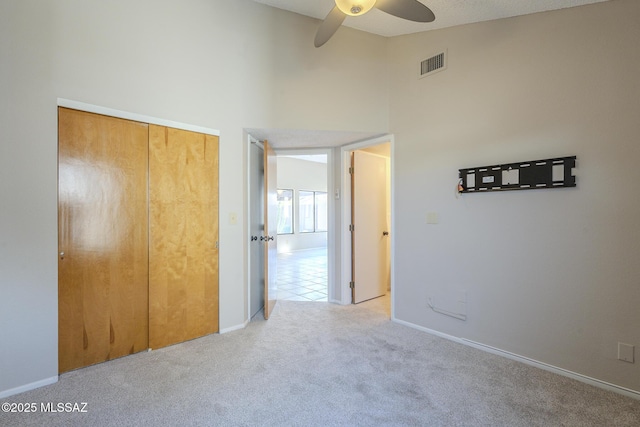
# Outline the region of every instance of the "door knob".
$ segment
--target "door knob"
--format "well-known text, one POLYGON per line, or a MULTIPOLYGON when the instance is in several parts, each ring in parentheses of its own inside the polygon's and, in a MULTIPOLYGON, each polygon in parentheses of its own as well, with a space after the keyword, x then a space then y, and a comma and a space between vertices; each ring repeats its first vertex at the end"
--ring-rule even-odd
POLYGON ((61 252, 59 253, 60 259, 64 259, 65 253, 63 252, 61 252))

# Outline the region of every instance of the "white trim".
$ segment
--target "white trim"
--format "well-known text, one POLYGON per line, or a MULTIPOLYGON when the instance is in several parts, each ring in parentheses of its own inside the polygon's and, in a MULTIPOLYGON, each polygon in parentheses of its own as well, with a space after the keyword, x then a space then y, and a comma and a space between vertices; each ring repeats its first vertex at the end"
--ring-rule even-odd
POLYGON ((250 144, 254 144, 255 145, 263 151, 264 151, 264 146, 263 142, 256 140, 252 137, 249 135, 250 140, 250 144))
POLYGON ((245 320, 244 323, 232 326, 227 328, 221 329, 220 328, 219 334, 224 334, 238 330, 245 329, 248 324, 250 320, 245 320))
POLYGON ((134 113, 104 107, 61 98, 57 98, 57 106, 98 114, 145 123, 146 123, 179 129, 216 136, 221 136, 218 130, 192 125, 172 121, 134 113))
POLYGON ((351 272, 352 268, 351 261, 351 244, 349 226, 351 222, 351 210, 350 203, 351 195, 350 176, 349 172, 350 164, 350 150, 348 146, 340 148, 340 156, 341 194, 341 211, 342 215, 341 228, 341 277, 340 279, 341 291, 339 296, 343 305, 351 304, 352 295, 351 290, 348 285, 352 277, 351 272))
POLYGON ((14 388, 2 391, 0 391, 0 399, 3 399, 7 397, 32 390, 58 382, 58 376, 54 376, 34 382, 27 384, 14 388))
POLYGON ((523 356, 504 350, 463 338, 456 337, 392 317, 392 321, 427 333, 442 338, 464 345, 526 364, 600 388, 640 400, 640 391, 634 390, 591 377, 572 371, 542 362, 523 356))
POLYGON ((391 305, 390 310, 391 318, 395 318, 395 296, 396 294, 394 285, 395 283, 395 239, 397 227, 395 222, 396 218, 395 211, 395 195, 396 193, 394 189, 395 179, 395 140, 392 134, 390 138, 390 197, 391 232, 390 239, 391 237, 390 248, 390 271, 391 305))
POLYGON ((251 249, 247 240, 250 234, 251 226, 251 145, 260 142, 243 129, 243 139, 246 139, 245 147, 243 147, 244 161, 244 165, 245 170, 243 175, 245 180, 244 190, 247 196, 243 198, 243 214, 245 219, 243 227, 243 255, 245 261, 243 267, 246 267, 244 284, 247 291, 244 303, 246 307, 245 322, 249 322, 252 316, 251 309, 251 298, 252 294, 251 285, 251 249))

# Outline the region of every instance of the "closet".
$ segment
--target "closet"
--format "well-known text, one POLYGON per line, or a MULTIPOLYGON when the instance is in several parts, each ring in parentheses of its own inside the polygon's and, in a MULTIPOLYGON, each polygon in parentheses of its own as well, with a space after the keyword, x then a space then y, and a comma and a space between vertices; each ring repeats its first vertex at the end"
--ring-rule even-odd
POLYGON ((158 348, 218 331, 218 136, 210 135, 95 114, 61 107, 58 111, 59 176, 58 180, 59 288, 59 373, 153 348, 158 348))

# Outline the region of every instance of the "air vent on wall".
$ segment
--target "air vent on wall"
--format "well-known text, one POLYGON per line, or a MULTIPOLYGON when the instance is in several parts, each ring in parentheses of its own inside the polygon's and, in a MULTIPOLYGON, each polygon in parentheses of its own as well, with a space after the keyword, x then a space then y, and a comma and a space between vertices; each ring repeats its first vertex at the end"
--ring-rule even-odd
POLYGON ((446 69, 447 65, 447 54, 446 50, 442 52, 432 56, 419 62, 418 77, 422 78, 446 69))

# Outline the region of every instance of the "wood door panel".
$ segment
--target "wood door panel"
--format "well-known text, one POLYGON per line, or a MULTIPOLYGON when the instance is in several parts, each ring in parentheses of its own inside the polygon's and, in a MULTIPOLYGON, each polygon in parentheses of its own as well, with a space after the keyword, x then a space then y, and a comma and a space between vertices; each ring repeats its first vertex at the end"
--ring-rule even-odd
POLYGON ((63 372, 118 357, 148 348, 148 234, 147 199, 148 127, 144 124, 59 107, 59 251, 64 253, 59 260, 59 371, 63 372))
POLYGON ((210 199, 204 210, 203 216, 206 223, 211 224, 206 236, 207 245, 212 243, 211 256, 207 258, 205 265, 204 273, 206 283, 212 284, 204 288, 205 323, 212 326, 207 329, 207 333, 215 332, 219 331, 219 250, 218 246, 219 236, 219 137, 211 135, 205 135, 205 147, 204 156, 208 171, 208 178, 205 180, 207 185, 206 194, 210 194, 210 199))
POLYGON ((218 238, 218 137, 159 126, 150 125, 149 137, 150 151, 150 265, 149 278, 150 316, 149 320, 150 346, 155 349, 218 331, 218 251, 216 245, 218 238))

